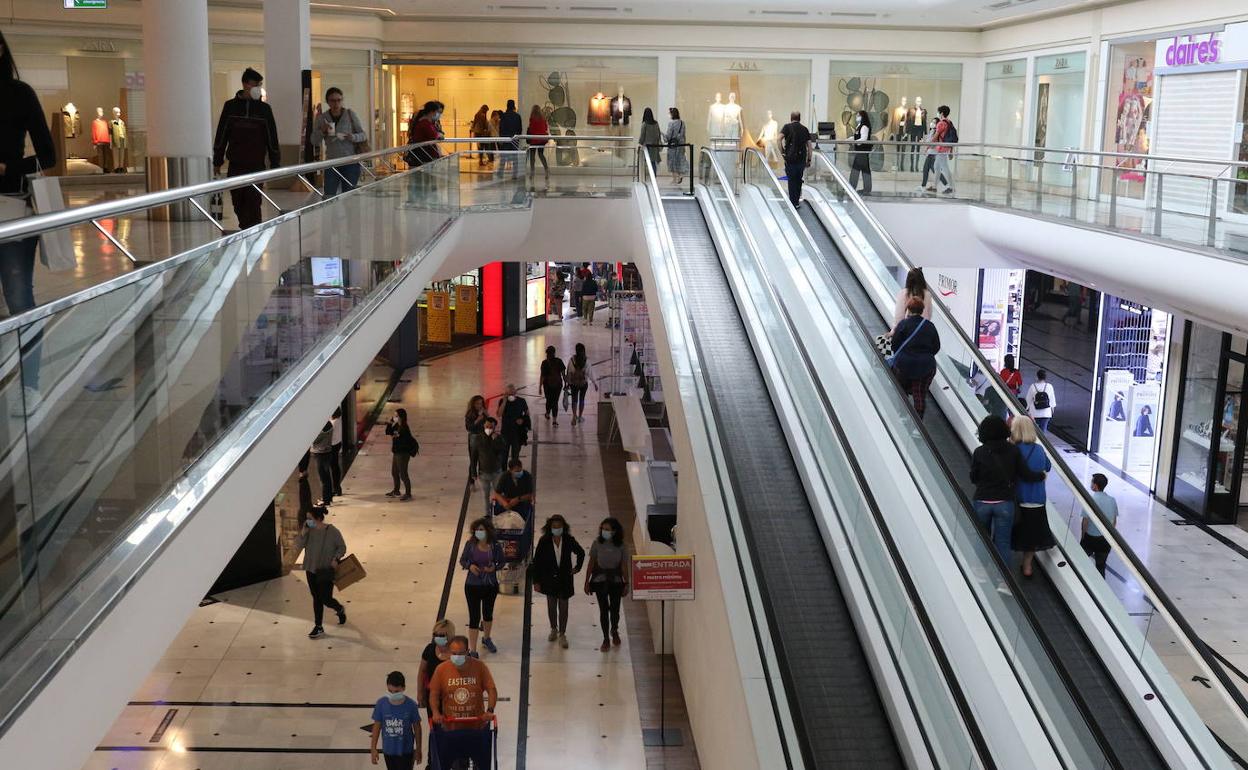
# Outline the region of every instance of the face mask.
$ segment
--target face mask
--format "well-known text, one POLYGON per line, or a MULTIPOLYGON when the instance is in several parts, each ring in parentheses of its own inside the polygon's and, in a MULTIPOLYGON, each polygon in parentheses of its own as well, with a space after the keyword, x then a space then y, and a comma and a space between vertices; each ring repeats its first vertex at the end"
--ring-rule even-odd
POLYGON ((487 536, 486 530, 477 530, 474 534, 476 538, 480 541, 484 541, 487 536))
POLYGON ((564 529, 561 527, 553 527, 551 530, 552 535, 557 536, 562 536, 564 529))
POLYGON ((444 636, 434 636, 433 640, 436 646, 441 647, 445 647, 448 643, 448 637, 444 636))
POLYGON ((468 656, 465 654, 453 654, 449 657, 454 666, 458 667, 462 667, 466 662, 468 656))
POLYGON ((261 100, 263 92, 261 87, 255 86, 250 89, 249 93, 251 98, 255 100, 261 100))
POLYGON ((493 428, 488 428, 488 427, 483 429, 483 433, 488 436, 492 434, 493 432, 493 428))
POLYGON ((316 520, 311 518, 310 518, 305 521, 307 528, 312 529, 316 528, 316 520))
POLYGON ((609 529, 603 529, 600 533, 601 538, 604 542, 612 540, 613 535, 613 531, 609 529))
POLYGON ((519 480, 521 479, 523 475, 523 471, 519 472, 514 472, 512 475, 515 480, 519 480))
POLYGON ((517 396, 513 395, 508 395, 506 399, 510 402, 514 402, 517 396))
POLYGON ((398 705, 402 703, 406 696, 401 690, 400 692, 387 692, 387 696, 392 704, 398 705))

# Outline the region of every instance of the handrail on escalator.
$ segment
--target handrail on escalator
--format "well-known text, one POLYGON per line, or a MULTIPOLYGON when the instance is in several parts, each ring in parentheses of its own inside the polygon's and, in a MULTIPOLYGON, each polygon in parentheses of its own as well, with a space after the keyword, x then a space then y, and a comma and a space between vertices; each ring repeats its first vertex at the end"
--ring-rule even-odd
MULTIPOLYGON (((1086 490, 1076 479, 1068 465, 1045 436, 1041 435, 1040 440, 1052 462, 1055 470, 1085 512, 1089 513, 1131 571, 1133 576, 1145 591, 1145 599, 1178 631, 1206 669, 1220 685, 1220 694, 1238 708, 1240 719, 1248 719, 1248 700, 1213 657, 1207 644, 1197 634, 1113 525, 1106 521, 1086 490)), ((815 152, 814 157, 838 183, 849 201, 864 218, 876 236, 898 263, 908 269, 915 267, 874 214, 831 161, 821 152, 815 152)), ((1027 415, 1021 403, 1004 384, 962 327, 956 323, 942 303, 938 301, 933 303, 935 313, 939 313, 959 337, 959 343, 973 354, 973 365, 983 373, 990 387, 1014 415, 1027 415)), ((1232 757, 1242 765, 1245 761, 1228 748, 1232 757)), ((1083 581, 1077 570, 1071 572, 1083 581)))
MULTIPOLYGON (((949 660, 908 568, 889 529, 877 500, 855 455, 846 449, 847 466, 853 475, 884 546, 895 568, 907 598, 957 709, 978 758, 985 769, 997 766, 967 698, 949 660)), ((771 295, 798 352, 810 372, 815 366, 785 305, 775 294, 774 286, 766 285, 765 290, 771 295)), ((713 150, 703 147, 700 152, 701 162, 700 171, 704 180, 709 176, 725 191, 734 191, 713 150)), ((815 393, 839 444, 846 448, 852 445, 825 392, 816 388, 815 393)), ((761 262, 760 251, 749 229, 744 226, 744 218, 734 195, 730 192, 725 197, 740 232, 757 262, 761 262)), ((912 708, 918 707, 908 685, 905 694, 912 708)), ((925 729, 923 738, 930 755, 935 751, 925 729)), ((882 616, 873 597, 868 597, 877 615, 882 616)), ((889 655, 897 662, 894 651, 890 648, 889 655)), ((851 552, 850 557, 857 560, 857 555, 851 552)))
MULTIPOLYGON (((1043 626, 1029 603, 1021 601, 1017 604, 1033 631, 1038 642, 1101 751, 1113 767, 1121 768, 1122 764, 1111 748, 1112 744, 1102 730, 1047 635, 1042 630, 1043 626)), ((837 305, 853 319, 853 329, 870 349, 875 349, 869 326, 846 296, 841 286, 829 276, 826 283, 837 296, 837 305)), ((1001 558, 988 533, 976 525, 974 529, 985 551, 996 564, 1011 593, 1015 596, 1023 596, 1023 591, 1013 570, 1001 558)), ((931 454, 954 495, 963 505, 965 515, 973 522, 971 502, 967 497, 945 459, 938 451, 931 454)), ((786 192, 761 153, 755 149, 747 149, 743 165, 743 181, 748 184, 752 182, 748 170, 750 157, 755 157, 758 164, 766 173, 782 200, 786 200, 786 192)), ((937 446, 928 428, 894 377, 890 377, 896 386, 903 408, 908 411, 926 446, 937 446)), ((813 255, 818 252, 811 234, 799 217, 790 209, 791 224, 801 232, 813 255)), ((900 454, 905 455, 905 450, 890 433, 889 438, 900 454)), ((876 350, 880 363, 884 364, 883 356, 876 350)))

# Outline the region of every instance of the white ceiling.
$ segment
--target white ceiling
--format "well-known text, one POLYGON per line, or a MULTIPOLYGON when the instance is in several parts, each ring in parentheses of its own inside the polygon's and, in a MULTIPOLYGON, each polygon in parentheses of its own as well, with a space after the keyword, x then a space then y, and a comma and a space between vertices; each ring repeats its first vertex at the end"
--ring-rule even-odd
POLYGON ((805 24, 829 25, 923 27, 978 29, 1035 15, 1068 12, 1108 3, 1104 0, 834 0, 828 3, 815 0, 757 0, 751 3, 715 0, 457 0, 453 4, 445 0, 313 0, 314 8, 338 10, 355 9, 392 18, 415 17, 568 20, 597 19, 615 21, 637 20, 700 23, 805 24))

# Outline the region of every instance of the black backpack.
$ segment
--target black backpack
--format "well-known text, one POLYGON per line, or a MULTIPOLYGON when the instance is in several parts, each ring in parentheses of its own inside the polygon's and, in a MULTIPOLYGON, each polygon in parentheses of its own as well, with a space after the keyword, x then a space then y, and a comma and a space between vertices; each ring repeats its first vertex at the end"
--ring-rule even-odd
POLYGON ((959 136, 956 127, 951 120, 946 118, 945 121, 949 124, 944 139, 945 142, 955 144, 959 142, 959 136))
POLYGON ((1033 399, 1032 407, 1039 410, 1048 409, 1051 403, 1049 394, 1047 389, 1043 390, 1037 389, 1033 399))

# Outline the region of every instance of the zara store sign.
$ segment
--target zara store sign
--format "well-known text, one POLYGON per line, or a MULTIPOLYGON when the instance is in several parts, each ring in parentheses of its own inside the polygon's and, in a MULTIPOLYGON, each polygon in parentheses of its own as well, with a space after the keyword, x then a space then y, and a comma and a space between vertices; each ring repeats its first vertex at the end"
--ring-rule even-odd
POLYGON ((1181 34, 1156 41, 1155 56, 1156 70, 1162 74, 1177 74, 1186 72, 1241 69, 1248 69, 1248 23, 1230 24, 1221 31, 1181 34))

